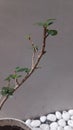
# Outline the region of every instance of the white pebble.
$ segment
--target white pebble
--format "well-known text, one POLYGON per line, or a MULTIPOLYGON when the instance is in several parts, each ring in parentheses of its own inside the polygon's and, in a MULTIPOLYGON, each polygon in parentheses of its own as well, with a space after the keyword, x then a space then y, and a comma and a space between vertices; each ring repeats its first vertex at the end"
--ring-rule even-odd
POLYGON ((51 129, 50 127, 50 130, 58 130, 55 128, 51 129))
POLYGON ((30 125, 31 121, 31 119, 27 119, 25 123, 26 125, 30 125))
POLYGON ((47 116, 47 120, 52 121, 56 121, 56 115, 52 114, 48 114, 47 116))
POLYGON ((73 109, 71 109, 67 112, 72 116, 73 116, 73 109))
POLYGON ((73 120, 73 116, 71 116, 72 121, 73 120))
POLYGON ((57 111, 56 112, 55 114, 57 119, 61 119, 62 115, 61 117, 61 112, 57 111))
POLYGON ((66 126, 65 125, 64 130, 73 130, 70 126, 66 126))
POLYGON ((60 119, 58 122, 59 126, 64 127, 65 127, 66 123, 64 119, 60 119))
POLYGON ((39 128, 33 128, 30 130, 42 130, 39 128))
POLYGON ((30 123, 31 125, 31 119, 27 119, 25 122, 26 125, 31 128, 30 123))
POLYGON ((38 120, 33 120, 31 123, 32 128, 33 127, 36 127, 40 126, 41 122, 38 120))
POLYGON ((40 126, 41 130, 49 130, 49 125, 47 124, 41 124, 40 126))
POLYGON ((73 120, 68 120, 68 125, 72 127, 73 127, 73 120))
POLYGON ((70 114, 68 112, 64 111, 62 115, 63 119, 66 121, 68 121, 70 118, 70 114))
POLYGON ((43 124, 45 122, 47 117, 45 116, 41 116, 40 119, 40 120, 43 124))
POLYGON ((53 129, 57 129, 58 127, 58 123, 56 122, 54 122, 50 124, 50 128, 53 129))
POLYGON ((57 130, 64 130, 64 128, 60 126, 58 126, 57 130))

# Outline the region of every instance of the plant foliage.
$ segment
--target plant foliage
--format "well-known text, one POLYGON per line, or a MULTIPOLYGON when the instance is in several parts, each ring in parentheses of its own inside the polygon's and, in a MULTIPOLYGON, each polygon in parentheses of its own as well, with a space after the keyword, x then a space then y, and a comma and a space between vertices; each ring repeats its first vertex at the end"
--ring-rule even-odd
POLYGON ((21 77, 23 75, 11 74, 4 80, 9 81, 12 79, 17 79, 21 77))
POLYGON ((4 96, 9 95, 7 96, 13 95, 14 89, 15 88, 9 87, 3 87, 1 91, 1 94, 4 96))
POLYGON ((40 22, 36 23, 38 26, 47 27, 53 24, 55 19, 48 19, 44 22, 40 22))
POLYGON ((53 36, 57 35, 58 31, 57 33, 57 30, 47 30, 48 37, 49 35, 53 36))
POLYGON ((26 68, 16 67, 15 69, 16 73, 19 72, 24 72, 29 73, 30 71, 30 69, 25 67, 26 68))

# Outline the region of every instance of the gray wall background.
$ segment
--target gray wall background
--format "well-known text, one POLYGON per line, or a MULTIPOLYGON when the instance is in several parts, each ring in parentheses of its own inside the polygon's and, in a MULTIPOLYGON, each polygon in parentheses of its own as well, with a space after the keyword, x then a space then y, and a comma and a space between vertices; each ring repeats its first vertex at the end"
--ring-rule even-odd
POLYGON ((34 73, 22 87, 21 89, 17 90, 17 91, 13 97, 8 99, 3 108, 0 112, 0 117, 13 117, 23 119, 40 115, 57 110, 61 110, 66 109, 73 108, 73 19, 72 15, 73 11, 73 0, 0 0, 0 87, 4 86, 5 83, 3 79, 9 74, 11 73, 16 66, 28 66, 28 68, 31 64, 31 60, 32 52, 31 47, 28 41, 24 39, 24 35, 27 34, 32 34, 35 43, 40 47, 40 45, 42 37, 42 29, 38 27, 33 25, 35 22, 42 21, 49 18, 56 18, 56 21, 53 26, 54 29, 58 29, 58 35, 55 37, 51 37, 47 39, 47 49, 46 47, 47 52, 43 59, 41 60, 40 65, 42 68, 34 73))

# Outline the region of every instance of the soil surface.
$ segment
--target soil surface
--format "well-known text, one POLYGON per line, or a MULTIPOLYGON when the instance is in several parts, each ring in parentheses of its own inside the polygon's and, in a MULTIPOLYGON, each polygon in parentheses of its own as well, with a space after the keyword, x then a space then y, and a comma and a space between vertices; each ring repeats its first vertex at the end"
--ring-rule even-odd
POLYGON ((21 128, 16 126, 0 126, 0 130, 25 130, 21 128))

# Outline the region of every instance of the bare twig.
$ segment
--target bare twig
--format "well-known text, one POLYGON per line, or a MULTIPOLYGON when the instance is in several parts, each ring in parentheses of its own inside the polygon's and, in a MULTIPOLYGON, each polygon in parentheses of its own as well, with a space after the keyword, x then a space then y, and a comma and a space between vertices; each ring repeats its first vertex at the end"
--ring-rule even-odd
POLYGON ((9 96, 7 94, 6 96, 2 96, 0 100, 0 109, 1 109, 8 98, 9 96))
MULTIPOLYGON (((20 84, 19 83, 19 82, 17 78, 15 78, 15 86, 20 84)), ((16 71, 14 71, 14 74, 16 74, 16 71)))
POLYGON ((33 52, 32 59, 32 63, 31 68, 33 69, 34 68, 35 60, 35 52, 33 52))
POLYGON ((31 68, 33 69, 35 62, 35 57, 36 49, 34 45, 34 43, 31 38, 31 36, 28 37, 30 38, 28 38, 31 44, 33 50, 32 59, 32 63, 31 68))

